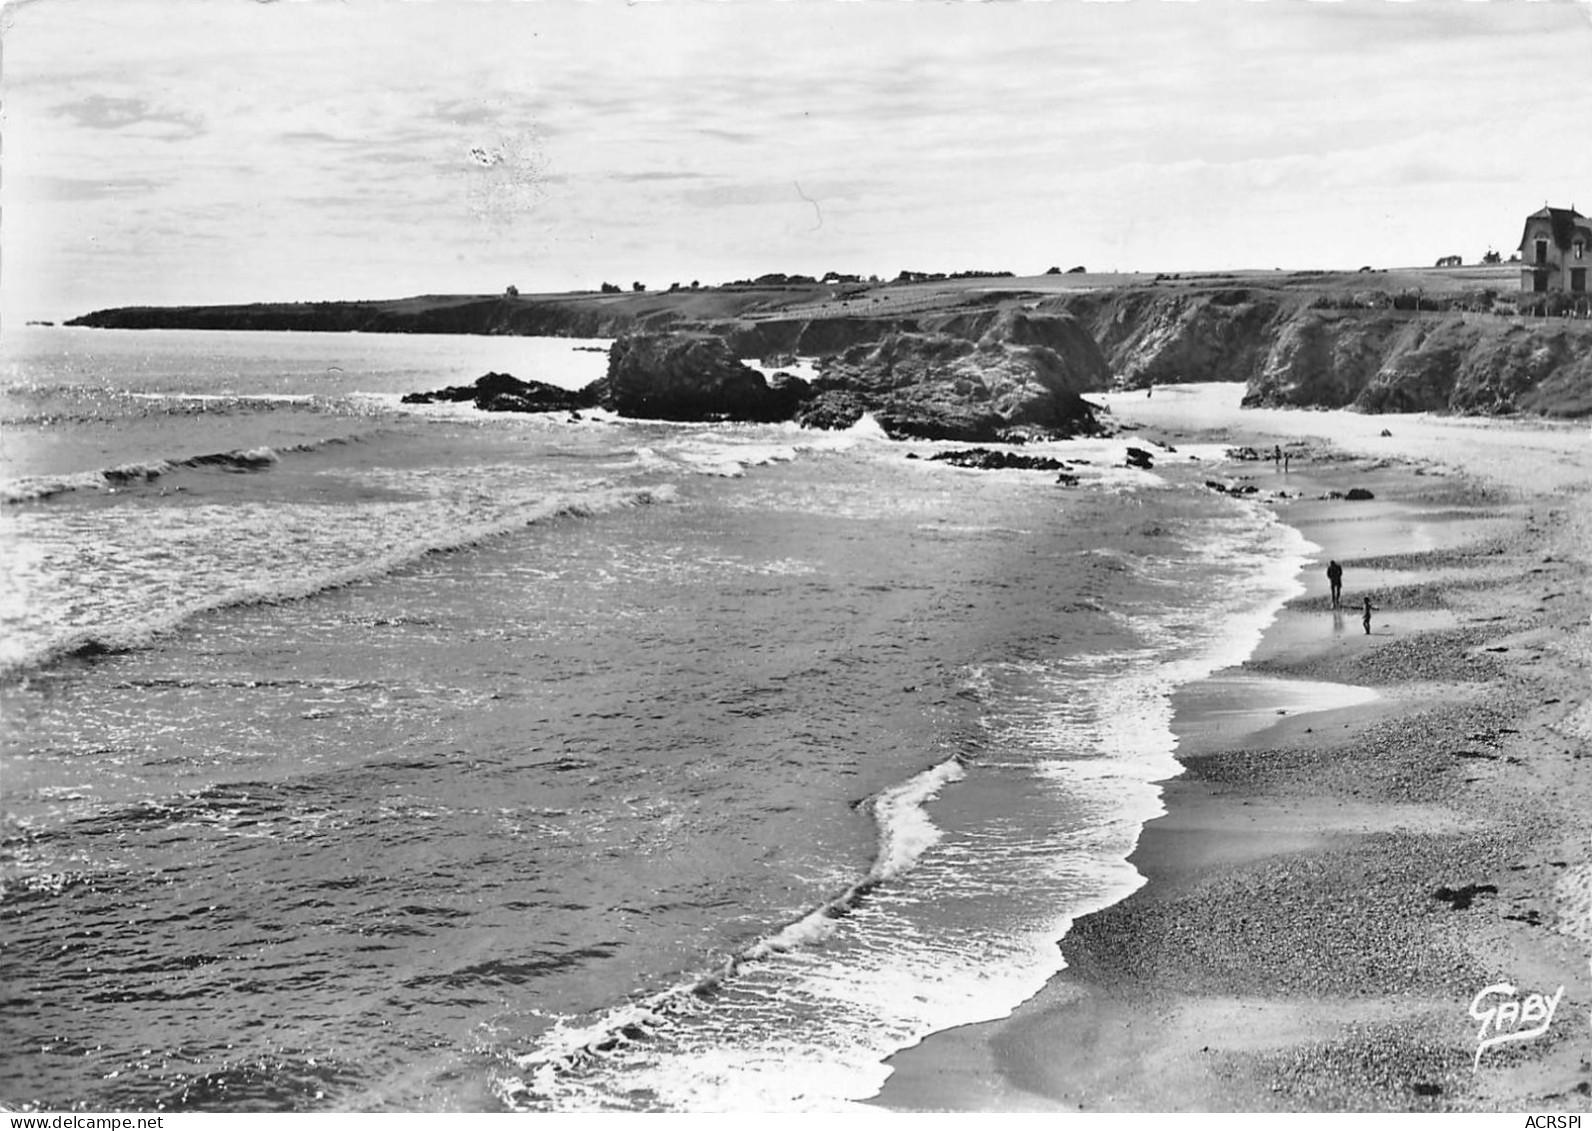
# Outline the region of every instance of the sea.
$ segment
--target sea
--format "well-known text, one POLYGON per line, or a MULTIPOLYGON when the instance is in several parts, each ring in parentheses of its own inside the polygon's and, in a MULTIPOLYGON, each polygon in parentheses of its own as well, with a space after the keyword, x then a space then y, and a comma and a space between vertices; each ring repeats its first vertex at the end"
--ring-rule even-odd
POLYGON ((1007 1015, 1063 967, 1057 944, 1077 917, 1121 899, 1143 882, 1127 859, 1177 765, 1169 696, 1181 685, 1244 659, 1297 583, 1309 545, 1265 510, 1165 470, 1221 457, 1219 450, 1162 451, 1149 471, 1124 466, 1131 435, 1028 446, 1069 462, 1076 484, 1047 471, 963 469, 929 457, 965 445, 891 440, 867 417, 849 431, 619 419, 606 413, 486 414, 468 404, 402 405, 401 396, 502 372, 577 388, 605 372, 607 342, 507 337, 108 330, 34 325, 0 337, 0 1108, 69 1111, 845 1111, 879 1091, 892 1054, 939 1030, 1007 1015))

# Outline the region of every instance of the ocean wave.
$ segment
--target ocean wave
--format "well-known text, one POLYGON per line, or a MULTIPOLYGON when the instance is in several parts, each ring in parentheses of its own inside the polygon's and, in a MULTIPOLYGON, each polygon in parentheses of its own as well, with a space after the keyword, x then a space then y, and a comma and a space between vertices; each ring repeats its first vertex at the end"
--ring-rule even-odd
POLYGON ((543 1036, 539 1048, 512 1060, 523 1076, 499 1081, 501 1097, 512 1107, 534 1106, 554 1101, 566 1079, 609 1062, 629 1047, 642 1047, 669 1027, 673 1018, 698 1014, 711 1007, 743 968, 822 943, 881 885, 905 875, 941 837, 924 807, 947 785, 966 777, 960 759, 953 756, 858 804, 873 814, 877 829, 876 857, 868 873, 845 891, 728 957, 718 969, 607 1013, 585 1026, 570 1026, 561 1022, 543 1036))
POLYGON ((863 446, 892 443, 878 422, 866 414, 848 429, 831 431, 807 429, 793 423, 778 425, 709 425, 695 433, 681 436, 669 457, 660 457, 651 449, 638 449, 638 456, 644 459, 669 459, 696 474, 726 478, 742 478, 749 469, 796 461, 805 456, 843 453, 863 446))
POLYGON ((348 567, 299 576, 273 577, 137 621, 110 627, 73 631, 33 648, 22 647, 13 655, 0 654, 0 683, 11 682, 36 670, 71 659, 88 659, 146 649, 199 615, 226 608, 277 604, 304 599, 388 574, 429 556, 463 550, 525 527, 562 518, 586 518, 629 507, 673 503, 677 495, 671 484, 649 487, 607 488, 547 499, 514 514, 465 530, 452 529, 348 567))
POLYGON ((316 394, 301 393, 291 394, 264 394, 165 392, 135 392, 128 394, 135 399, 158 402, 190 402, 210 404, 220 403, 265 404, 310 404, 316 400, 316 394))
POLYGON ((0 482, 0 504, 14 504, 38 501, 62 494, 82 490, 103 490, 150 482, 181 470, 216 470, 241 473, 266 470, 280 462, 284 455, 308 453, 328 447, 359 442, 366 438, 364 434, 352 434, 276 448, 269 446, 127 463, 101 469, 52 475, 28 476, 0 482))

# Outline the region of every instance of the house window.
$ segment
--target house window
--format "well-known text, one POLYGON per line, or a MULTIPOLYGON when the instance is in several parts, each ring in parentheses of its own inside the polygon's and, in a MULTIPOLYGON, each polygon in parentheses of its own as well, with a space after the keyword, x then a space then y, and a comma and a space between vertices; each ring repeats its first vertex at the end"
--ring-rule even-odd
POLYGON ((1587 269, 1584 267, 1571 268, 1570 283, 1571 292, 1582 293, 1586 292, 1586 279, 1587 269))
POLYGON ((1582 259, 1583 253, 1583 241, 1578 240, 1573 243, 1573 254, 1575 259, 1578 260, 1582 259))
POLYGON ((1545 238, 1538 238, 1535 242, 1536 257, 1535 262, 1539 264, 1547 264, 1547 258, 1548 240, 1545 238))
POLYGON ((1547 292, 1548 275, 1546 271, 1533 271, 1533 292, 1547 292))

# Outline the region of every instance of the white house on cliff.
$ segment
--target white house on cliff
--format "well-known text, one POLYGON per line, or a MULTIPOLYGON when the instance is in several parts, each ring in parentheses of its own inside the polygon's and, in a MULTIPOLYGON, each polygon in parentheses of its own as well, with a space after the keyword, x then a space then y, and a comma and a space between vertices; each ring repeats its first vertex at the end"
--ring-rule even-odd
POLYGON ((1520 247, 1521 261, 1521 289, 1527 292, 1587 292, 1587 267, 1592 264, 1592 222, 1573 209, 1545 207, 1527 217, 1520 247))

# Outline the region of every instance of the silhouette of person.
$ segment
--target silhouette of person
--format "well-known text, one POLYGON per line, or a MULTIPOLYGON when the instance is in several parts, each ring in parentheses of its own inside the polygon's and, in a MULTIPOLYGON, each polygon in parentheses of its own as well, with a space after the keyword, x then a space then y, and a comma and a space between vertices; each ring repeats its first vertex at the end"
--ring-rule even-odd
POLYGON ((1373 605, 1370 598, 1367 594, 1363 600, 1363 609, 1362 622, 1365 634, 1371 634, 1371 617, 1372 611, 1380 607, 1373 605))
POLYGON ((1331 596, 1331 604, 1333 608, 1338 608, 1341 602, 1342 566, 1335 560, 1331 560, 1326 569, 1326 575, 1329 581, 1331 596))

